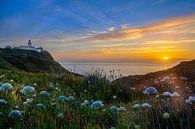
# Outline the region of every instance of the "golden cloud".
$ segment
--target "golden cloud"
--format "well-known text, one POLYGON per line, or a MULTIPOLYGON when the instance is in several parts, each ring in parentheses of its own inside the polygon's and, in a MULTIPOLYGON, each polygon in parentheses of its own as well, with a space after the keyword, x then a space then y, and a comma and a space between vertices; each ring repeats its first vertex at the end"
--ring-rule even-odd
POLYGON ((123 29, 115 31, 109 31, 106 33, 94 35, 84 39, 86 41, 93 41, 112 40, 125 40, 138 39, 142 37, 147 34, 151 33, 158 34, 165 34, 169 35, 182 34, 191 33, 195 33, 195 14, 192 15, 184 16, 171 19, 169 19, 161 21, 146 25, 140 27, 123 29))

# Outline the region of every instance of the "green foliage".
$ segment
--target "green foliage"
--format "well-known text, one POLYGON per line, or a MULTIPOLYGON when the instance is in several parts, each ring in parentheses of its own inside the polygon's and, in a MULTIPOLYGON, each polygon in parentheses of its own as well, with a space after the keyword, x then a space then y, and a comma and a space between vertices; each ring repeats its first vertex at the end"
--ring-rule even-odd
POLYGON ((102 78, 92 75, 86 78, 76 76, 69 74, 58 74, 36 73, 31 73, 15 71, 0 70, 0 82, 4 83, 8 82, 12 84, 13 90, 4 92, 0 91, 0 99, 5 99, 8 103, 4 106, 0 106, 0 128, 10 128, 22 129, 20 128, 29 129, 35 128, 46 129, 76 129, 80 128, 87 129, 98 129, 102 128, 107 129, 147 129, 145 128, 154 129, 161 129, 168 128, 172 129, 181 128, 194 128, 194 108, 183 103, 185 101, 180 101, 181 99, 157 97, 154 96, 150 97, 143 95, 142 91, 138 91, 125 87, 119 82, 110 82, 104 78, 102 78), (152 104, 152 109, 149 110, 145 109, 136 110, 132 109, 132 106, 137 103, 144 103, 146 102, 152 104), (35 87, 35 92, 25 95, 20 92, 22 85, 29 85, 35 87), (18 119, 9 119, 9 112, 16 109, 22 112, 22 116, 18 119), (103 101, 104 107, 97 109, 91 109, 90 106, 92 102, 98 100, 103 101), (61 95, 72 96, 76 99, 73 101, 60 101, 57 97, 61 95), (112 111, 108 108, 113 105, 126 107, 127 111, 112 111), (38 94, 43 90, 50 92, 50 96, 42 96, 38 94), (33 102, 30 104, 24 104, 27 98, 33 98, 33 102), (36 107, 37 102, 45 105, 45 108, 40 108, 36 107), (82 105, 83 101, 88 99, 89 103, 82 105))

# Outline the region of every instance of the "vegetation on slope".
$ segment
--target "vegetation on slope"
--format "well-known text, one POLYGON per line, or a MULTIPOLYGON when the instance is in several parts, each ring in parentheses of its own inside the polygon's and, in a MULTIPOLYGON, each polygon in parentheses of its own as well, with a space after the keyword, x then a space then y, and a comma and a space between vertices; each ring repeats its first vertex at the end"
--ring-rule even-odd
MULTIPOLYGON (((130 89, 122 85, 118 82, 111 83, 103 77, 103 78, 98 77, 96 73, 93 74, 84 79, 74 75, 66 74, 57 75, 59 74, 35 73, 29 73, 18 71, 14 71, 0 70, 0 128, 18 128, 31 129, 35 128, 46 129, 51 128, 62 129, 60 128, 75 129, 81 128, 86 129, 135 129, 163 129, 167 128, 172 129, 190 129, 194 128, 195 116, 194 118, 195 110, 195 97, 187 98, 193 95, 192 91, 189 87, 185 89, 185 92, 189 92, 190 96, 184 96, 182 93, 176 94, 177 89, 169 89, 169 86, 174 86, 169 84, 172 80, 170 79, 163 83, 165 86, 163 91, 155 90, 155 92, 146 92, 138 91, 134 88, 130 89), (25 94, 21 91, 26 86, 30 86, 34 88, 32 92, 25 94), (12 87, 11 89, 3 90, 2 86, 4 86, 10 83, 12 87), (166 95, 164 95, 164 92, 170 92, 170 96, 166 95)), ((183 84, 188 84, 188 80, 184 80, 183 84)), ((148 86, 149 89, 152 88, 148 86)))
POLYGON ((63 68, 60 64, 55 61, 47 51, 44 51, 40 53, 33 51, 22 50, 16 49, 8 49, 0 48, 0 68, 10 70, 22 70, 28 72, 38 72, 57 73, 69 73, 68 71, 63 68))

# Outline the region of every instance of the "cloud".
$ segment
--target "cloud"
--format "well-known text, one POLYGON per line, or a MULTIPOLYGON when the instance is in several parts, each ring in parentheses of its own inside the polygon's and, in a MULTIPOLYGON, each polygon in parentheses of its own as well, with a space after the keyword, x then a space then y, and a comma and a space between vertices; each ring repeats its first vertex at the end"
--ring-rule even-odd
POLYGON ((114 31, 113 27, 112 29, 109 29, 113 31, 109 31, 106 33, 94 35, 85 39, 87 41, 99 41, 110 40, 114 41, 121 40, 125 40, 138 39, 148 34, 152 34, 150 33, 161 35, 159 34, 169 35, 186 34, 191 33, 195 33, 195 14, 192 15, 184 16, 171 19, 169 19, 153 23, 139 27, 131 28, 125 28, 127 29, 121 28, 123 29, 114 31))
POLYGON ((128 28, 128 24, 124 24, 120 25, 121 27, 121 29, 127 29, 128 28))
POLYGON ((106 30, 109 32, 111 32, 115 30, 115 27, 110 27, 106 30))

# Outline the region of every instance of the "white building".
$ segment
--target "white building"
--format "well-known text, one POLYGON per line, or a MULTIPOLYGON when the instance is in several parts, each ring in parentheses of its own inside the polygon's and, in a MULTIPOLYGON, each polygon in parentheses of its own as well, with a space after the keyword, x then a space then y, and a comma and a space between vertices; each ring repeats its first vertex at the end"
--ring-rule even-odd
POLYGON ((43 48, 39 46, 36 46, 32 45, 32 44, 30 39, 27 45, 22 45, 18 47, 15 47, 15 49, 17 49, 26 50, 39 52, 39 53, 43 51, 43 48))

